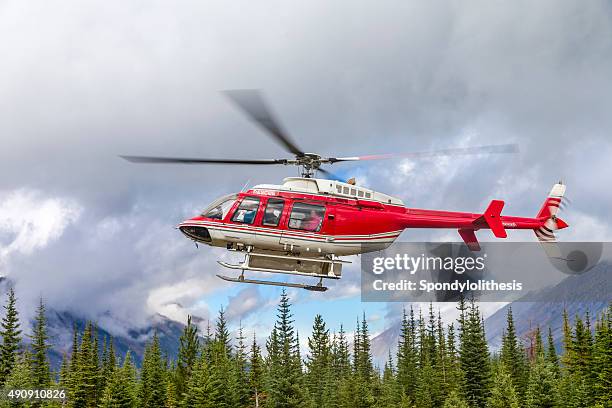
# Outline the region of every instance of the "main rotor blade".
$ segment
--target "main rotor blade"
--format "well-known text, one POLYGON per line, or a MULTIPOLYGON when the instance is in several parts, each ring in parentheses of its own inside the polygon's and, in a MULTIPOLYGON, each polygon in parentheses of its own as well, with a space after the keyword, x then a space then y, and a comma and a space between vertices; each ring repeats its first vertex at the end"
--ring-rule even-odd
POLYGON ((234 164, 257 165, 265 165, 284 164, 288 163, 286 159, 249 159, 245 160, 241 159, 212 159, 190 158, 162 157, 140 156, 125 156, 121 155, 122 158, 133 163, 152 163, 175 164, 234 164))
POLYGON ((428 151, 405 153, 399 153, 372 155, 349 157, 328 158, 327 160, 331 163, 347 161, 376 160, 382 159, 405 158, 421 158, 443 156, 472 155, 485 154, 505 154, 518 153, 519 149, 517 144, 504 144, 502 145, 490 145, 436 150, 428 151))
POLYGON ((297 156, 303 156, 304 152, 294 143, 280 124, 274 117, 265 102, 259 91, 255 90, 229 90, 224 91, 225 95, 253 121, 266 131, 289 151, 297 156))

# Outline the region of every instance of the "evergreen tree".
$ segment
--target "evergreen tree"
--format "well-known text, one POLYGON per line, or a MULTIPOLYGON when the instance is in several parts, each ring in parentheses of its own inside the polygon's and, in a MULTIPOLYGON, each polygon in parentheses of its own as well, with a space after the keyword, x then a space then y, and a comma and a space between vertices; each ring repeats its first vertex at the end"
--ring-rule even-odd
POLYGON ((502 346, 500 359, 506 372, 510 375, 514 387, 521 400, 524 395, 526 383, 527 370, 524 351, 516 335, 512 311, 510 306, 507 313, 507 326, 502 341, 502 346))
POLYGON ((136 385, 135 370, 132 364, 130 354, 128 350, 122 367, 113 370, 103 393, 101 404, 102 408, 133 408, 137 406, 136 395, 136 385))
POLYGON ((140 387, 139 394, 140 406, 148 408, 164 407, 166 400, 166 389, 165 382, 166 378, 165 371, 165 363, 162 356, 157 333, 155 333, 152 342, 146 347, 142 365, 140 387))
POLYGON ((230 336, 224 309, 222 306, 217 317, 215 335, 215 340, 221 344, 225 350, 228 358, 231 352, 230 336))
POLYGON ((175 377, 176 379, 176 393, 178 397, 178 401, 182 400, 183 396, 186 391, 188 382, 192 371, 197 361, 197 356, 200 346, 197 326, 192 323, 192 316, 187 316, 187 323, 179 339, 179 345, 178 358, 175 377))
POLYGON ((246 348, 245 340, 241 323, 240 324, 237 340, 237 345, 235 353, 233 357, 234 367, 233 374, 234 372, 234 382, 236 386, 235 392, 238 404, 238 406, 245 407, 248 403, 251 395, 250 390, 247 362, 248 358, 246 348))
POLYGON ((558 392, 555 375, 550 364, 542 356, 538 356, 532 368, 529 379, 528 386, 526 392, 525 403, 528 408, 552 408, 558 406, 558 392))
POLYGON ((273 335, 268 343, 269 363, 269 377, 267 407, 278 408, 300 407, 304 405, 306 401, 303 391, 301 364, 299 356, 299 347, 290 309, 289 298, 283 289, 278 308, 277 320, 273 330, 273 335))
POLYGON ((350 355, 348 341, 342 324, 340 328, 332 354, 334 377, 338 379, 345 379, 350 375, 351 369, 350 355))
POLYGON ((417 354, 415 347, 415 331, 414 312, 411 305, 410 314, 410 319, 409 321, 405 310, 403 311, 400 335, 398 343, 397 360, 397 382, 403 393, 410 400, 414 400, 416 384, 417 354))
POLYGON ((33 387, 32 380, 32 375, 29 364, 29 359, 27 355, 19 355, 15 363, 6 379, 3 387, 0 387, 1 396, 0 397, 0 408, 9 407, 25 407, 30 406, 29 402, 15 400, 11 401, 5 398, 8 394, 10 390, 26 390, 33 387))
POLYGON ((209 397, 214 403, 216 407, 225 408, 232 408, 237 406, 238 402, 238 396, 236 392, 238 385, 236 382, 235 370, 229 350, 229 335, 223 309, 221 309, 217 318, 215 335, 214 340, 207 345, 208 371, 209 380, 213 390, 213 394, 209 397))
POLYGON ((454 324, 451 323, 448 328, 447 334, 446 359, 447 372, 446 391, 448 395, 454 390, 458 389, 462 381, 462 373, 459 364, 458 352, 457 350, 455 333, 454 324))
POLYGON ((372 382, 374 374, 370 346, 369 331, 364 312, 361 322, 357 327, 357 331, 355 335, 355 343, 354 348, 355 362, 354 369, 355 403, 357 407, 369 407, 374 404, 374 400, 372 382))
POLYGON ((563 314, 563 344, 564 352, 561 360, 566 375, 571 373, 575 370, 573 366, 575 362, 574 356, 573 343, 574 343, 572 329, 568 317, 567 310, 564 309, 563 314))
POLYGON ((259 402, 262 397, 264 376, 264 369, 265 369, 261 355, 260 347, 258 345, 256 341, 255 332, 253 334, 253 340, 250 352, 250 359, 249 382, 252 405, 259 405, 259 402))
POLYGON ((325 399, 329 396, 327 391, 331 381, 330 371, 331 367, 330 361, 331 357, 329 332, 321 315, 317 314, 314 320, 312 335, 308 339, 308 345, 309 351, 305 364, 307 369, 306 380, 306 385, 309 391, 311 399, 317 407, 323 407, 328 405, 325 399))
POLYGON ((534 355, 534 359, 540 358, 544 358, 545 356, 545 352, 543 344, 541 333, 539 325, 536 329, 534 336, 535 338, 534 355))
POLYGON ((103 354, 101 369, 101 374, 100 389, 103 390, 106 388, 108 382, 112 377, 114 373, 117 368, 117 360, 114 347, 114 340, 112 336, 109 338, 108 343, 105 335, 104 339, 103 354))
POLYGON ((396 407, 400 400, 400 395, 398 392, 399 388, 398 388, 394 371, 391 353, 389 350, 389 356, 384 368, 381 386, 381 392, 376 404, 377 407, 396 407))
POLYGON ((470 408, 466 401, 463 399, 457 390, 452 390, 448 395, 445 401, 443 408, 470 408))
POLYGON ((553 372, 558 379, 560 375, 559 365, 559 361, 556 350, 552 333, 552 330, 549 326, 547 341, 546 360, 550 365, 553 372))
POLYGON ((209 365, 205 353, 202 353, 196 365, 195 365, 187 385, 187 390, 182 401, 182 406, 186 408, 188 407, 209 408, 216 408, 215 402, 212 397, 219 391, 215 390, 210 378, 209 365))
POLYGON ((50 385, 51 377, 47 351, 50 347, 47 342, 48 338, 46 326, 45 308, 41 297, 37 311, 31 340, 32 356, 30 361, 32 374, 32 384, 37 388, 46 388, 50 385))
POLYGON ((490 377, 489 354, 479 310, 472 299, 468 310, 463 299, 460 299, 459 305, 460 315, 459 321, 460 335, 460 353, 459 362, 463 373, 462 390, 467 402, 471 405, 476 408, 484 407, 489 395, 490 377))
POLYGON ((598 321, 595 328, 595 336, 593 352, 594 391, 597 402, 603 406, 607 405, 612 405, 612 302, 610 302, 607 313, 603 313, 601 317, 598 321))
POLYGON ((76 369, 71 373, 72 393, 72 402, 73 406, 78 408, 83 407, 94 407, 98 404, 97 397, 98 376, 96 364, 94 366, 94 355, 96 354, 93 349, 93 328, 92 323, 88 322, 83 333, 79 349, 77 354, 76 365, 76 369))
POLYGON ((0 345, 0 386, 2 386, 10 374, 17 361, 21 340, 21 333, 17 309, 16 308, 16 299, 14 290, 11 286, 8 293, 7 303, 4 307, 5 313, 0 325, 0 335, 2 338, 2 342, 0 345))
POLYGON ((520 408, 519 399, 514 387, 511 374, 506 371, 507 369, 505 364, 501 363, 498 366, 493 378, 493 385, 491 389, 491 394, 487 401, 487 408, 520 408))

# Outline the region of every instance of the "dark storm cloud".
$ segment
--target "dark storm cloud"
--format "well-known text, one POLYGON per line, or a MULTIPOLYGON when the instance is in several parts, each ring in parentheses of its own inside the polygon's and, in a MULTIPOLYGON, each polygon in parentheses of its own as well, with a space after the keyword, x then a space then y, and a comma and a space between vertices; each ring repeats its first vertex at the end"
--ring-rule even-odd
POLYGON ((347 155, 444 148, 465 144, 520 143, 521 154, 514 157, 455 158, 430 161, 373 163, 361 166, 339 165, 331 169, 344 175, 355 174, 371 187, 399 195, 410 205, 477 211, 493 198, 507 199, 506 213, 534 215, 550 186, 562 177, 574 202, 574 237, 610 237, 607 213, 612 197, 608 184, 612 95, 612 29, 610 3, 603 1, 481 2, 272 2, 267 4, 211 2, 83 2, 29 3, 10 1, 1 6, 0 135, 0 190, 6 195, 25 188, 42 201, 55 199, 82 208, 78 218, 35 256, 12 254, 4 267, 21 280, 25 297, 33 298, 44 291, 53 303, 95 315, 111 308, 116 314, 143 316, 156 310, 174 314, 176 302, 194 308, 197 287, 209 292, 222 284, 211 278, 220 251, 196 251, 170 227, 221 194, 240 189, 245 183, 272 182, 295 172, 290 168, 137 166, 117 159, 117 154, 134 154, 268 158, 287 157, 283 151, 237 112, 217 91, 234 88, 262 88, 285 126, 305 151, 347 155), (77 283, 80 290, 64 292, 77 283))

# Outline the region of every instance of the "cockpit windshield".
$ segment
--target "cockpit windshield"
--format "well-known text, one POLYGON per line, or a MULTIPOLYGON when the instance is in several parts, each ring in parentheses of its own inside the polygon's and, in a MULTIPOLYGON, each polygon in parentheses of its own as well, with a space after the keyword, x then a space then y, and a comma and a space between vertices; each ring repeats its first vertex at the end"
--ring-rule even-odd
POLYGON ((206 218, 214 219, 218 219, 220 220, 224 219, 227 214, 236 200, 237 198, 237 194, 231 194, 220 198, 216 200, 211 204, 202 212, 202 216, 206 218))

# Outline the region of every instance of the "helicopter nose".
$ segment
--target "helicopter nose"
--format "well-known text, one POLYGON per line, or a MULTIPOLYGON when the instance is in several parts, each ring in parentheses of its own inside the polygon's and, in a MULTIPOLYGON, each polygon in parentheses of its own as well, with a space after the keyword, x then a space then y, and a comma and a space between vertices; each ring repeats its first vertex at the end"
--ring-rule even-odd
POLYGON ((185 235, 189 238, 201 242, 208 243, 212 242, 210 234, 207 228, 201 226, 197 226, 186 224, 179 225, 179 230, 185 235))

